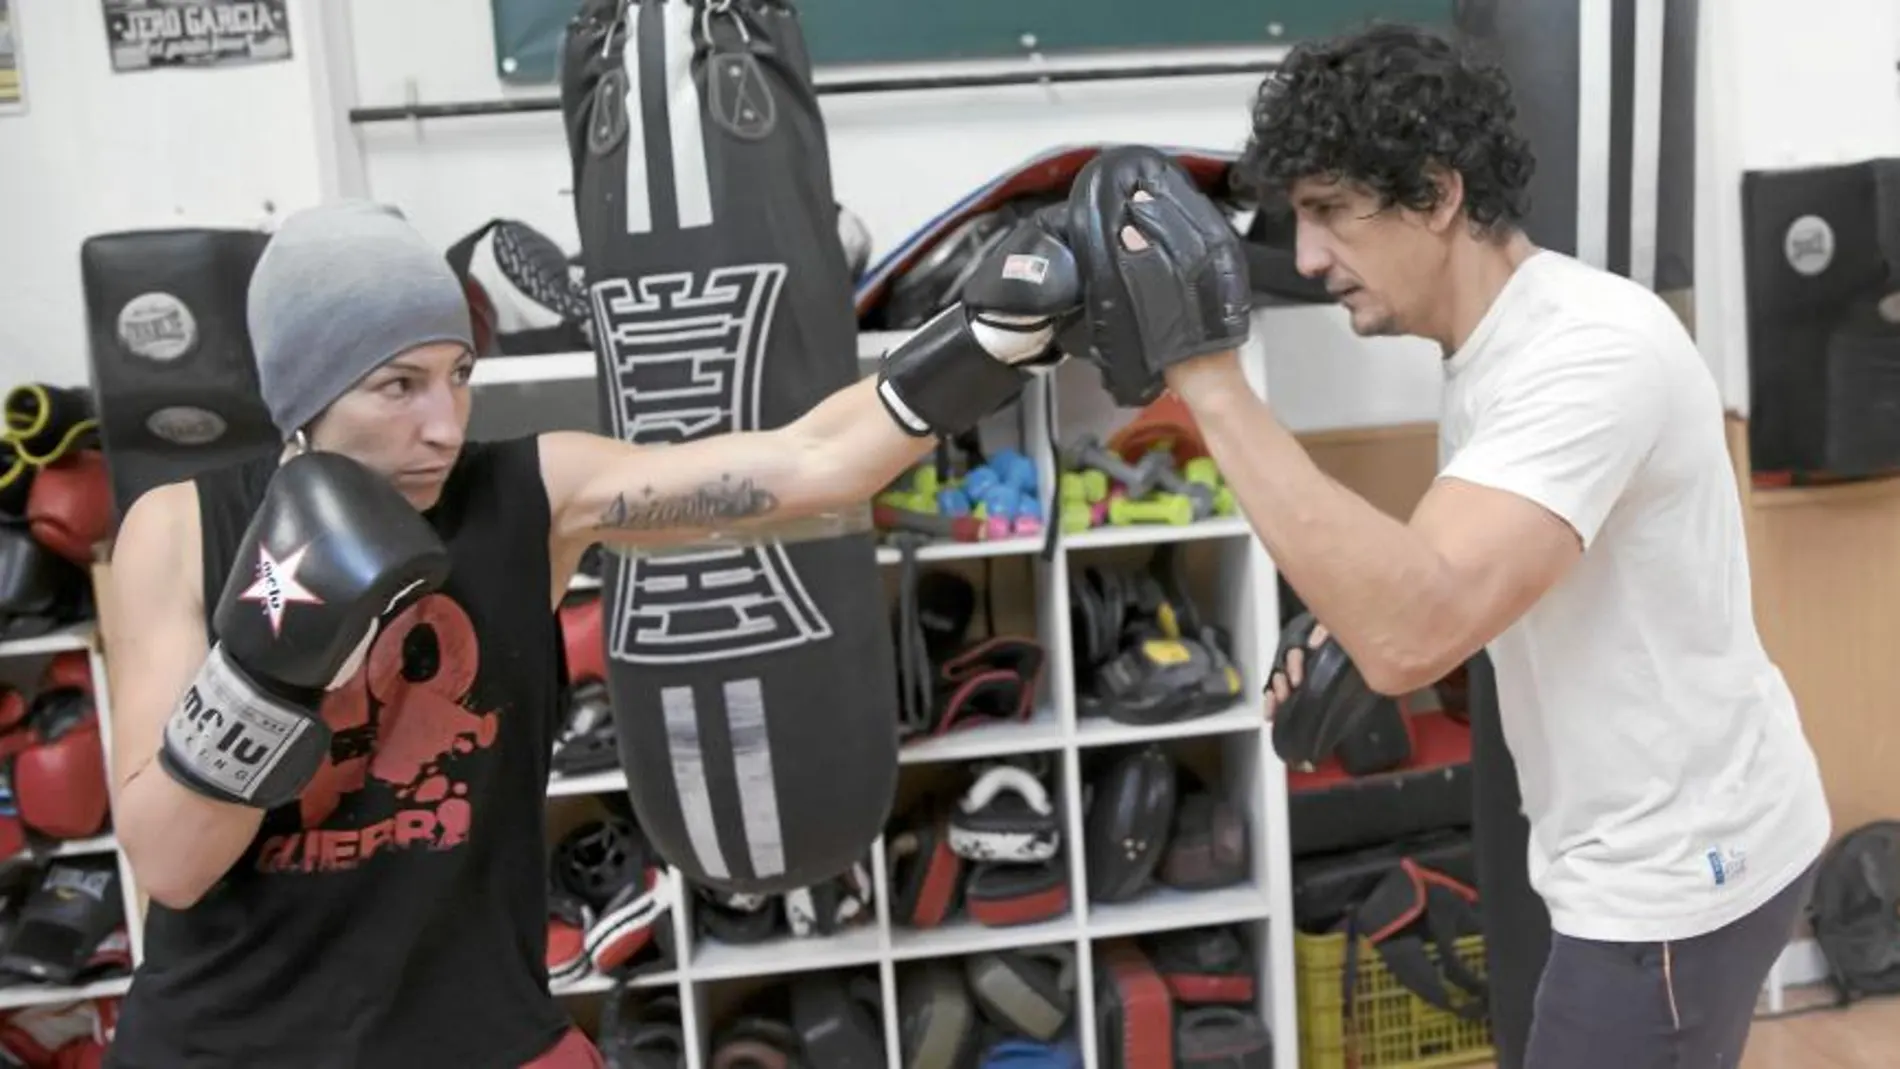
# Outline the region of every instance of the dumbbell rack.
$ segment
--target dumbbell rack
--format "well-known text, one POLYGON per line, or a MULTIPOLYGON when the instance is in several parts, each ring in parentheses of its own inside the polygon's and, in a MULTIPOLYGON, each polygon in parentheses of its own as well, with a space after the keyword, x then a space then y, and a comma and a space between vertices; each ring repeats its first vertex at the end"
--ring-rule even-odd
MULTIPOLYGON (((981 727, 907 746, 900 755, 905 771, 1030 754, 1053 758, 1052 796, 1062 809, 1072 904, 1069 914, 1048 922, 993 929, 962 919, 926 931, 893 924, 885 841, 872 842, 868 859, 874 882, 875 920, 828 937, 785 937, 738 947, 696 938, 690 893, 671 913, 677 968, 634 978, 630 989, 677 994, 690 1069, 707 1067, 716 1009, 710 996, 718 987, 829 969, 875 969, 881 990, 883 1039, 891 1069, 900 1068, 897 977, 907 963, 1008 948, 1062 945, 1074 951, 1077 981, 1070 1030, 1090 1068, 1102 1064, 1096 1048, 1092 949, 1098 941, 1188 928, 1239 927, 1247 938, 1257 973, 1258 1011, 1274 1038, 1274 1065, 1296 1067, 1299 1054, 1284 767, 1271 751, 1260 694, 1278 635, 1278 595, 1273 565, 1243 519, 1236 515, 1181 525, 1106 527, 1059 536, 1052 559, 1042 561, 1043 537, 923 546, 916 554, 922 564, 992 559, 1028 561, 1034 573, 1037 637, 1049 654, 1036 711, 1027 723, 981 727), (1072 568, 1171 542, 1209 558, 1216 581, 1196 594, 1200 608, 1227 630, 1243 688, 1234 706, 1211 716, 1153 727, 1134 727, 1078 716, 1068 601, 1072 568), (1221 753, 1222 782, 1214 785, 1247 819, 1251 873, 1236 886, 1195 894, 1156 886, 1131 903, 1091 904, 1086 883, 1082 758, 1093 750, 1190 741, 1214 742, 1221 753)), ((1054 375, 1039 381, 1002 418, 1014 421, 1019 448, 1036 461, 1048 523, 1058 523, 1059 507, 1049 508, 1058 468, 1046 420, 1053 411, 1061 443, 1082 432, 1105 436, 1133 413, 1113 408, 1093 370, 1072 360, 1054 375)), ((490 398, 539 399, 550 384, 578 385, 596 374, 592 352, 487 358, 475 372, 476 411, 490 398)), ((104 661, 90 626, 1 653, 91 649, 99 715, 109 757, 110 721, 104 661)), ((622 771, 552 779, 547 790, 551 807, 626 790, 622 771)), ((109 838, 69 847, 118 852, 135 964, 143 960, 141 901, 124 852, 109 838)), ((0 989, 0 1007, 124 992, 129 982, 116 979, 85 989, 0 989)), ((597 998, 614 987, 607 977, 590 976, 552 989, 563 999, 597 998)), ((869 333, 860 336, 860 360, 865 372, 901 334, 869 333)), ((1265 361, 1258 333, 1242 355, 1253 388, 1264 391, 1265 361)), ((877 560, 889 567, 903 559, 894 548, 881 548, 877 560)))

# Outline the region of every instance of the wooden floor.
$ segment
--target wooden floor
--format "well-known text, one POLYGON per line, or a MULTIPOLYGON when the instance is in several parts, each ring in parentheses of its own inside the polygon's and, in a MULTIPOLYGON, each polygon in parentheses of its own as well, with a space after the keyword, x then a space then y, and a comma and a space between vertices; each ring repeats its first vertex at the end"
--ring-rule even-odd
POLYGON ((1846 1009, 1822 1008, 1800 1011, 1787 1016, 1758 1020, 1751 1032, 1741 1069, 1883 1069, 1900 1065, 1900 998, 1889 997, 1860 1002, 1846 1009))
MULTIPOLYGON (((1892 1069, 1900 1065, 1900 996, 1865 1000, 1843 1010, 1828 1008, 1796 1009, 1784 1016, 1759 1018, 1753 1026, 1740 1069, 1892 1069)), ((1790 997, 1791 1008, 1801 1006, 1802 999, 1790 997)))

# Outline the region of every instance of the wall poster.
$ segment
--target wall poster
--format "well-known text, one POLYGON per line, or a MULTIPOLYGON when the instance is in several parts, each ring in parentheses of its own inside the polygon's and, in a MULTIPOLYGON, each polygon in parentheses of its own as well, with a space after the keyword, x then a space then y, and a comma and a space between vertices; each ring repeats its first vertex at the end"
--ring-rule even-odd
POLYGON ((20 40, 13 13, 13 0, 0 0, 0 115, 17 114, 26 111, 22 71, 20 40))
POLYGON ((114 72, 125 72, 177 67, 216 68, 286 60, 292 55, 286 0, 101 0, 114 72))

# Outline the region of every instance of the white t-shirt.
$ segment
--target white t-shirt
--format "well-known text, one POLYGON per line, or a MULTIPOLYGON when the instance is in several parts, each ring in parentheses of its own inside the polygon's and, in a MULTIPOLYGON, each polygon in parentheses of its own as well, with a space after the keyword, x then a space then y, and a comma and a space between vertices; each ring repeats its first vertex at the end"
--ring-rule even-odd
POLYGON ((1722 927, 1769 899, 1813 861, 1832 832, 1818 767, 1784 678, 1765 652, 1755 626, 1743 523, 1719 394, 1703 358, 1671 309, 1641 286, 1558 253, 1543 250, 1521 264, 1466 344, 1447 361, 1439 475, 1521 494, 1570 523, 1585 547, 1581 559, 1539 602, 1490 644, 1506 740, 1515 760, 1530 833, 1529 874, 1561 934, 1617 942, 1683 939, 1722 927))

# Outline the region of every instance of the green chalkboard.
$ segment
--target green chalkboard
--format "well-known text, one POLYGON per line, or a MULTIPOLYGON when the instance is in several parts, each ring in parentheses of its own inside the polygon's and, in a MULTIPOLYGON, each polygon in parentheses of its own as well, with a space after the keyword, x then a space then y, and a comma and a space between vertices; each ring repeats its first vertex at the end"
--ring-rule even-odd
MULTIPOLYGON (((1285 43, 1348 29, 1374 17, 1449 26, 1457 0, 804 0, 796 3, 815 66, 875 62, 905 62, 1021 56, 1032 47, 1047 55, 1134 49, 1285 43)), ((514 84, 543 84, 553 81, 565 26, 580 0, 491 0, 498 67, 504 81, 514 84)))

